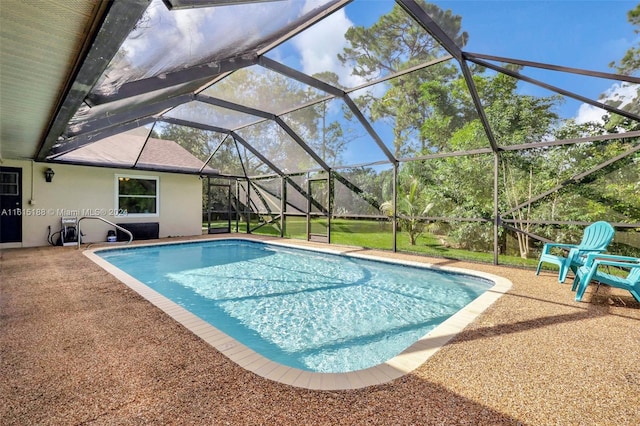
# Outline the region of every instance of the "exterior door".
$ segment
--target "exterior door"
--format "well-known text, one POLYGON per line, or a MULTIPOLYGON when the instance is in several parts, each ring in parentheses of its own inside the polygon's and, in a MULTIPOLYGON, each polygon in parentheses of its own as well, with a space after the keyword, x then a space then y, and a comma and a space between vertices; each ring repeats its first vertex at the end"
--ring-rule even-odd
POLYGON ((18 168, 4 167, 0 167, 0 243, 22 242, 22 169, 18 168))
POLYGON ((207 221, 208 234, 227 233, 231 232, 231 218, 232 214, 231 205, 231 196, 230 185, 209 183, 207 195, 207 208, 204 219, 207 221))
POLYGON ((330 200, 330 184, 328 176, 312 178, 308 180, 307 231, 307 240, 311 241, 330 242, 330 216, 329 212, 330 200))

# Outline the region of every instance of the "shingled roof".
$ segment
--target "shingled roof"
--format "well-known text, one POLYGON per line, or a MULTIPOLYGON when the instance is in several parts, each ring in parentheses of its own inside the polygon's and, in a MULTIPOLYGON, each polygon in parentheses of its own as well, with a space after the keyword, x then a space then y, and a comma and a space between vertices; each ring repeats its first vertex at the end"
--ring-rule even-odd
POLYGON ((202 168, 203 162, 183 147, 174 141, 147 137, 148 132, 142 127, 129 132, 107 138, 80 148, 58 157, 59 161, 69 163, 90 165, 102 162, 116 168, 131 168, 175 172, 177 168, 187 173, 192 173, 200 171, 204 175, 213 175, 218 174, 218 170, 206 166, 202 168))

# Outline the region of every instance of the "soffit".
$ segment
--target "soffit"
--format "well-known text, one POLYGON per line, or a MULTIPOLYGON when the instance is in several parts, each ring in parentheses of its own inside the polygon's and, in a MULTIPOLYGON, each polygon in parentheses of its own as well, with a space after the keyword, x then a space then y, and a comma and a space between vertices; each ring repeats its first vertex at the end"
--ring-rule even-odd
POLYGON ((49 0, 45 1, 1 0, 0 8, 0 158, 33 158, 69 81, 73 73, 76 61, 81 55, 97 16, 101 14, 106 2, 75 0, 49 0))

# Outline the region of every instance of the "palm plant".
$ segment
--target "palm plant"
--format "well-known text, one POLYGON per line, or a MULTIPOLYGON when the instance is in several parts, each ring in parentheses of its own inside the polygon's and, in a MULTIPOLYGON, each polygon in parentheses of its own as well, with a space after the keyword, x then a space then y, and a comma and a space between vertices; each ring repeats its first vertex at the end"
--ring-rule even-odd
POLYGON ((426 222, 420 218, 425 215, 434 207, 434 203, 428 201, 424 196, 424 192, 420 180, 413 176, 409 176, 409 183, 404 194, 400 193, 397 202, 397 212, 393 211, 393 201, 385 201, 380 206, 380 210, 385 214, 391 217, 396 214, 400 227, 408 233, 411 245, 414 246, 418 237, 424 232, 426 222))

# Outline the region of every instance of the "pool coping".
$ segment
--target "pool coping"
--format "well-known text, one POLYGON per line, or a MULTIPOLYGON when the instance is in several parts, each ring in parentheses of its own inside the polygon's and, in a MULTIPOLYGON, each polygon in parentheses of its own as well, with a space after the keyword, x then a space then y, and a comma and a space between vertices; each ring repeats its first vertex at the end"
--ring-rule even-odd
POLYGON ((239 366, 269 380, 297 387, 318 390, 338 390, 357 389, 389 382, 406 375, 424 363, 451 339, 468 325, 512 287, 511 280, 493 274, 461 268, 435 265, 430 263, 387 258, 382 256, 358 253, 354 253, 354 248, 340 246, 330 249, 315 246, 310 247, 277 241, 268 241, 238 236, 231 237, 139 244, 126 247, 140 247, 158 245, 193 243, 227 239, 248 241, 319 252, 344 255, 352 257, 466 274, 490 280, 496 283, 489 289, 395 357, 381 364, 361 370, 343 373, 326 373, 312 372, 290 367, 271 361, 200 318, 194 314, 98 256, 96 252, 124 247, 100 247, 83 251, 84 255, 213 347, 239 366))

